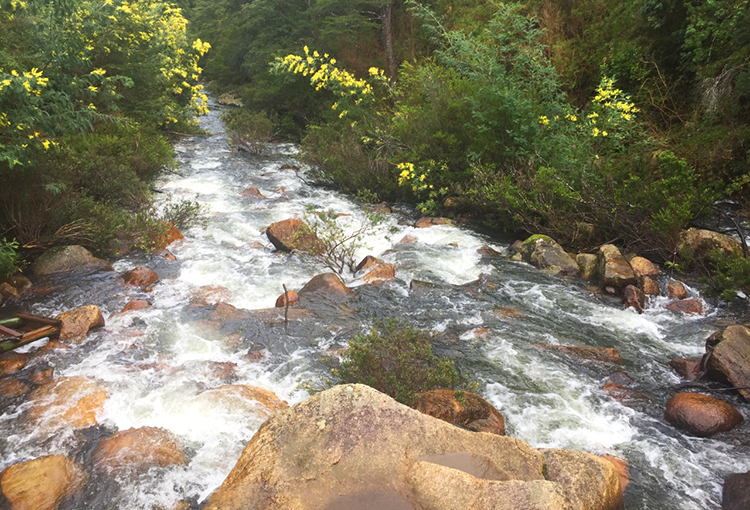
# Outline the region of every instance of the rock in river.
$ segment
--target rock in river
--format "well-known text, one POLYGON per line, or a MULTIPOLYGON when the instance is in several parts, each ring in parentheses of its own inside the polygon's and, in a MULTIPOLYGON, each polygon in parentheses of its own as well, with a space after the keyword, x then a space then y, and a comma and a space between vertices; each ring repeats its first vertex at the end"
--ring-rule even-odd
POLYGON ((301 220, 292 218, 271 224, 266 230, 266 235, 271 242, 278 250, 283 251, 290 252, 294 250, 313 252, 319 251, 323 249, 323 244, 314 232, 311 231, 301 220))
POLYGON ((722 494, 722 510, 746 510, 750 509, 750 471, 745 473, 737 473, 728 475, 725 479, 722 494))
POLYGON ((608 244, 600 247, 598 254, 599 259, 598 271, 600 283, 603 287, 612 287, 618 290, 623 289, 629 285, 637 285, 637 281, 636 276, 628 261, 616 246, 608 244))
POLYGON ((53 455, 15 464, 4 470, 0 476, 0 485, 3 494, 10 503, 12 510, 56 510, 66 497, 74 493, 83 483, 86 477, 81 467, 71 460, 63 455, 53 455))
POLYGON ((556 241, 549 237, 544 235, 533 235, 526 239, 521 246, 520 250, 523 260, 541 269, 555 267, 559 268, 561 273, 568 275, 578 275, 580 271, 578 264, 556 241))
POLYGON ((713 334, 706 341, 707 354, 703 356, 702 364, 710 378, 723 382, 728 382, 734 387, 738 387, 741 395, 746 401, 750 401, 750 328, 740 325, 732 325, 719 332, 713 334))
POLYGON ((586 453, 563 450, 536 450, 521 440, 498 435, 467 431, 409 408, 365 385, 342 385, 317 394, 266 421, 246 446, 238 462, 224 482, 210 497, 203 510, 236 510, 248 508, 289 510, 373 508, 395 510, 421 508, 436 510, 472 509, 577 510, 614 510, 621 504, 617 472, 609 462, 586 453))
POLYGON ((141 427, 120 431, 109 437, 101 440, 93 454, 93 459, 96 464, 110 470, 131 469, 137 471, 144 471, 151 467, 165 467, 171 465, 186 464, 188 460, 178 443, 174 435, 163 429, 155 427, 141 427))
POLYGON ((58 315, 56 319, 62 321, 59 337, 59 342, 78 344, 82 342, 91 329, 97 328, 105 326, 105 321, 99 308, 94 305, 87 305, 64 312, 58 315))
POLYGON ((743 416, 731 405, 721 400, 709 396, 687 392, 681 392, 673 396, 667 403, 665 417, 671 424, 692 434, 701 437, 707 437, 722 432, 729 431, 744 420, 743 416))
POLYGON ((96 271, 94 270, 109 271, 113 269, 110 263, 101 259, 94 257, 88 250, 81 246, 76 245, 68 246, 50 249, 39 257, 31 266, 31 270, 34 275, 40 277, 49 276, 53 274, 77 270, 96 271))
POLYGON ((505 435, 504 418, 495 407, 482 397, 469 392, 454 390, 441 389, 420 393, 411 405, 411 407, 423 413, 464 428, 479 432, 488 432, 501 435, 505 435))

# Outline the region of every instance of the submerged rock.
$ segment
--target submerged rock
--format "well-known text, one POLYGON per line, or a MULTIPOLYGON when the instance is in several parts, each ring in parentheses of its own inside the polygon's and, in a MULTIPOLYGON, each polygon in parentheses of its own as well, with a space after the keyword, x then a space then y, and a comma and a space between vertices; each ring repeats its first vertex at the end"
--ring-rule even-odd
POLYGON ((730 430, 741 423, 745 418, 731 405, 721 400, 708 396, 695 393, 681 392, 673 396, 667 403, 665 413, 665 419, 674 426, 700 437, 706 437, 730 430))
POLYGON ((469 392, 443 389, 420 393, 415 400, 411 403, 411 407, 423 413, 464 428, 478 432, 487 432, 501 435, 505 435, 504 418, 495 407, 482 397, 469 392))
POLYGON ((665 307, 671 311, 691 315, 702 315, 704 311, 701 301, 695 297, 691 299, 680 300, 669 304, 665 307))
POLYGON ((6 353, 0 356, 0 377, 12 374, 20 370, 26 365, 28 358, 26 355, 17 353, 9 352, 11 353, 6 353))
POLYGON ((155 271, 143 266, 138 266, 128 271, 122 276, 126 284, 142 288, 145 288, 159 280, 159 276, 155 271))
POLYGON ((135 299, 128 302, 123 308, 121 312, 142 310, 148 308, 152 306, 152 303, 146 300, 139 299, 135 299))
POLYGON ((414 226, 417 228, 428 228, 433 226, 446 225, 453 225, 453 221, 451 219, 442 217, 422 217, 416 221, 414 226))
POLYGON ((241 193, 241 196, 254 199, 260 200, 267 199, 258 188, 253 186, 246 189, 241 193))
POLYGON ((713 334, 706 340, 706 351, 701 364, 705 368, 708 377, 721 382, 727 382, 734 387, 739 387, 739 393, 746 401, 750 401, 750 328, 740 325, 732 325, 719 332, 713 334))
POLYGON ((316 294, 322 294, 333 297, 344 297, 353 294, 353 291, 346 286, 336 274, 332 273, 325 273, 314 276, 309 282, 308 281, 298 293, 301 299, 316 294))
POLYGON ((630 285, 637 285, 637 278, 627 259, 623 256, 618 248, 612 244, 608 244, 600 247, 598 254, 598 273, 600 284, 604 287, 612 287, 619 291, 630 285))
POLYGON ((533 235, 526 239, 521 246, 520 250, 523 260, 541 269, 550 268, 558 268, 561 273, 568 275, 578 275, 580 271, 578 264, 570 255, 568 255, 560 245, 550 237, 542 235, 533 235))
POLYGON ((30 388, 26 384, 16 379, 4 378, 0 380, 0 398, 16 398, 28 392, 30 388))
POLYGON ((33 460, 12 465, 3 471, 0 475, 0 485, 3 494, 9 502, 13 510, 56 510, 68 495, 72 495, 84 483, 86 476, 81 467, 70 459, 63 455, 54 455, 38 458, 33 460))
POLYGON ((740 473, 730 474, 725 478, 722 493, 722 510, 746 510, 750 509, 750 471, 745 473, 740 473))
POLYGON ((618 350, 614 348, 586 347, 582 346, 573 346, 538 344, 537 345, 544 349, 563 353, 575 357, 588 360, 620 364, 623 362, 618 350))
POLYGON ((202 392, 196 397, 196 401, 207 401, 213 409, 217 405, 222 407, 228 412, 245 412, 258 414, 265 418, 288 408, 288 404, 271 391, 248 385, 225 385, 202 392))
POLYGON ((100 308, 94 305, 87 305, 58 314, 56 319, 62 321, 59 337, 60 342, 71 344, 79 344, 85 339, 89 331, 93 329, 106 326, 100 308))
POLYGON ((82 246, 74 245, 56 248, 52 248, 43 254, 32 264, 31 269, 32 273, 38 277, 43 277, 52 275, 58 273, 80 270, 93 271, 97 270, 104 271, 112 271, 113 269, 110 263, 101 259, 94 257, 92 253, 82 246))
POLYGON ((689 381, 697 379, 701 372, 701 360, 685 358, 675 358, 668 363, 680 376, 689 381))
POLYGON ((301 220, 292 218, 271 224, 266 230, 266 234, 271 243, 280 251, 290 252, 294 250, 298 250, 308 252, 316 252, 320 251, 324 248, 322 242, 301 220))
POLYGON ((137 471, 144 471, 152 467, 165 467, 171 465, 186 464, 188 460, 178 443, 176 437, 167 430, 155 427, 140 427, 120 431, 109 437, 101 440, 93 454, 93 459, 96 464, 108 470, 114 470, 129 469, 137 471))
POLYGON ((629 284, 623 291, 623 293, 625 308, 633 308, 637 313, 642 313, 645 307, 646 300, 645 293, 637 287, 629 284))
POLYGON ((366 507, 392 510, 422 508, 437 510, 471 509, 476 510, 517 508, 527 510, 614 510, 620 502, 612 501, 612 494, 620 494, 616 470, 606 461, 585 453, 535 450, 520 440, 497 435, 467 431, 404 406, 385 395, 363 385, 343 385, 320 393, 286 411, 277 414, 265 423, 246 446, 239 461, 221 486, 210 497, 203 510, 234 510, 253 508, 294 510, 359 508, 363 501, 376 502, 366 507), (549 481, 544 478, 544 464, 552 465, 551 475, 548 467, 549 481))
POLYGON ((29 419, 37 426, 49 427, 53 429, 63 426, 79 429, 88 427, 97 424, 97 413, 102 409, 107 397, 107 392, 93 380, 83 377, 65 377, 36 389, 29 395, 29 402, 33 405, 29 410, 29 419))

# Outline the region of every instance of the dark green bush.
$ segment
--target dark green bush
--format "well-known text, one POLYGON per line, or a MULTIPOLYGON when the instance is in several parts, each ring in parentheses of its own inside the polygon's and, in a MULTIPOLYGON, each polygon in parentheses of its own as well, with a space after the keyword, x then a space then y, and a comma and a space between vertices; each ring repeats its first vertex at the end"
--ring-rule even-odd
POLYGON ((0 277, 6 277, 10 276, 16 272, 21 264, 21 261, 17 252, 19 245, 17 241, 13 240, 9 241, 4 238, 0 241, 0 277))
POLYGON ((466 380, 457 370, 452 359, 434 356, 431 344, 433 336, 406 323, 395 320, 377 322, 369 333, 357 335, 343 352, 343 361, 340 367, 333 369, 332 373, 335 383, 358 383, 367 385, 389 395, 398 401, 407 405, 412 402, 418 393, 435 389, 456 388, 465 384, 466 380))
POLYGON ((231 142, 235 148, 254 154, 262 154, 265 145, 274 137, 275 131, 273 123, 265 112, 254 112, 246 110, 243 108, 237 108, 224 111, 221 117, 227 129, 231 142))
POLYGON ((709 258, 710 268, 710 274, 703 279, 708 285, 707 290, 710 295, 720 296, 724 301, 731 302, 737 297, 738 290, 743 290, 747 291, 750 287, 750 259, 735 255, 728 255, 720 250, 716 250, 711 253, 709 258))

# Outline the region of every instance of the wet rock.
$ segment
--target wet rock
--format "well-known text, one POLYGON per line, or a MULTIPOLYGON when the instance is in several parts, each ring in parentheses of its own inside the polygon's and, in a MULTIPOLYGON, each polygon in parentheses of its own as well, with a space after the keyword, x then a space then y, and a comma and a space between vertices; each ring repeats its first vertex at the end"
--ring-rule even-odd
POLYGON ((230 300, 231 293, 226 287, 208 285, 199 287, 191 292, 191 304, 204 306, 209 305, 213 305, 230 300))
POLYGON ((375 214, 385 215, 389 215, 393 213, 392 212, 391 208, 387 202, 381 202, 372 207, 372 212, 375 214))
POLYGON ((288 252, 295 250, 307 252, 317 252, 323 249, 323 244, 317 236, 299 219, 289 219, 271 224, 266 230, 266 235, 271 242, 278 250, 288 252))
POLYGON ((300 303, 300 298, 296 291, 290 290, 285 293, 281 294, 277 299, 275 303, 275 307, 280 307, 293 306, 300 303))
POLYGON ((241 196, 254 199, 260 200, 267 199, 262 193, 257 187, 250 187, 242 191, 241 196))
POLYGON ((584 452, 561 449, 541 449, 545 458, 546 478, 561 485, 573 507, 578 510, 617 510, 622 508, 622 492, 618 474, 611 462, 597 456, 584 452))
POLYGON ((640 280, 646 277, 653 278, 657 278, 659 274, 659 271, 656 265, 644 257, 636 256, 630 259, 630 265, 636 277, 640 280))
POLYGON ((698 378, 701 373, 701 361, 697 359, 681 358, 675 358, 670 361, 669 364, 679 375, 688 381, 692 381, 698 378))
POLYGON ((426 294, 433 290, 438 288, 438 285, 433 283, 415 279, 410 281, 409 289, 411 293, 418 296, 426 294))
POLYGON ((645 307, 646 298, 644 292, 636 286, 629 285, 624 288, 623 293, 625 308, 634 308, 638 313, 642 313, 645 307))
MULTIPOLYGON (((519 439, 464 430, 411 409, 364 385, 345 385, 326 390, 269 419, 249 442, 237 464, 222 485, 208 499, 204 510, 255 508, 275 509, 354 508, 359 496, 375 495, 382 504, 374 507, 393 510, 417 506, 435 510, 517 508, 527 510, 574 510, 572 500, 585 502, 598 489, 603 504, 619 486, 615 470, 610 464, 587 454, 573 457, 563 454, 551 456, 554 474, 560 482, 544 480, 545 455, 519 439)), ((601 503, 591 509, 610 510, 601 503)))
POLYGON ((482 259, 488 259, 497 258, 503 255, 502 254, 485 244, 477 250, 477 254, 478 253, 482 259))
POLYGON ((487 432, 500 435, 505 435, 504 418, 496 408, 482 397, 469 392, 453 390, 434 390, 419 394, 415 400, 411 403, 411 407, 423 413, 466 429, 478 432, 487 432))
POLYGON ((633 379, 627 372, 620 370, 614 372, 607 378, 607 382, 626 387, 633 385, 635 381, 633 379))
POLYGON ((616 246, 610 244, 601 246, 598 253, 598 274, 600 283, 604 287, 612 287, 618 291, 630 285, 637 285, 637 279, 629 263, 616 246))
POLYGON ((517 254, 520 254, 524 244, 524 240, 515 240, 508 249, 508 254, 509 256, 513 256, 517 254))
POLYGON ((624 492, 630 481, 630 467, 627 460, 608 454, 600 455, 600 457, 612 464, 617 472, 620 483, 621 492, 624 492))
POLYGON ((741 423, 745 418, 731 405, 721 400, 708 396, 695 393, 681 392, 673 396, 667 403, 665 413, 665 419, 674 426, 700 437, 707 437, 730 430, 741 423))
POLYGON ((746 510, 750 509, 750 471, 746 473, 737 473, 728 475, 724 480, 722 495, 722 510, 746 510))
POLYGON ((111 436, 100 441, 93 454, 93 461, 99 466, 107 470, 117 470, 128 469, 141 472, 153 467, 166 467, 172 465, 185 465, 188 460, 174 435, 165 429, 154 427, 140 427, 120 431, 111 436))
POLYGON ((518 309, 511 307, 496 307, 493 311, 495 315, 498 315, 499 317, 506 318, 518 319, 523 317, 523 315, 518 309))
POLYGON ((167 260, 174 261, 178 260, 177 259, 177 258, 173 253, 166 249, 160 249, 155 251, 155 255, 159 256, 167 260))
POLYGON ((722 382, 728 382, 731 386, 739 388, 739 393, 746 401, 750 401, 750 328, 740 325, 732 325, 710 336, 706 342, 706 351, 701 364, 705 368, 707 377, 722 382))
POLYGON ((649 396, 626 386, 612 382, 607 382, 602 388, 602 390, 619 403, 627 407, 637 407, 652 400, 649 396))
POLYGON ((672 299, 676 299, 680 300, 684 299, 688 297, 688 293, 686 288, 683 283, 675 280, 668 282, 667 289, 667 296, 672 299))
POLYGON ((703 315, 703 307, 701 301, 695 297, 691 299, 686 299, 674 302, 667 305, 666 308, 672 312, 693 315, 703 315))
POLYGON ((225 382, 230 382, 236 379, 238 366, 235 362, 227 362, 209 361, 204 364, 206 364, 209 372, 218 379, 219 379, 225 382))
POLYGON ((487 327, 483 327, 481 328, 477 328, 473 330, 472 331, 474 337, 477 338, 485 338, 489 337, 491 332, 490 329, 486 328, 487 327))
POLYGON ((6 353, 0 356, 0 377, 12 374, 20 370, 26 365, 28 359, 27 355, 10 352, 11 353, 6 353))
POLYGON ((68 246, 50 249, 43 254, 32 264, 31 269, 32 273, 38 277, 43 277, 52 275, 58 273, 80 270, 93 271, 97 270, 104 271, 109 271, 113 270, 112 265, 108 262, 93 256, 88 250, 81 246, 76 245, 68 246))
POLYGON ((38 426, 57 428, 61 426, 71 427, 76 429, 85 428, 97 424, 96 415, 102 408, 107 397, 106 391, 90 378, 78 377, 65 377, 36 389, 29 395, 29 401, 32 405, 29 411, 29 419, 38 426))
POLYGON ((650 277, 646 276, 642 278, 641 283, 642 289, 644 293, 649 296, 658 296, 660 293, 660 289, 658 283, 650 277))
POLYGON ((549 345, 542 344, 537 344, 538 346, 547 350, 558 352, 582 359, 621 364, 622 360, 618 350, 614 348, 586 347, 580 346, 549 345))
POLYGON ((62 321, 59 337, 60 342, 71 344, 79 344, 84 340, 91 329, 97 328, 105 326, 105 322, 100 309, 94 305, 87 305, 58 314, 56 319, 62 321))
POLYGON ((367 283, 376 283, 385 281, 393 279, 395 276, 395 265, 388 263, 383 263, 371 269, 368 273, 364 275, 363 280, 367 283))
POLYGON ((7 282, 2 282, 4 283, 0 283, 0 299, 5 300, 13 299, 18 297, 19 293, 18 289, 17 289, 7 282))
POLYGON ((559 268, 559 272, 568 275, 578 275, 580 271, 577 262, 570 257, 558 243, 548 236, 540 235, 532 235, 524 241, 520 251, 524 261, 529 263, 538 268, 543 269, 553 267, 559 268))
POLYGON ((301 299, 314 294, 322 294, 333 297, 344 297, 353 294, 353 291, 346 286, 336 274, 332 273, 325 273, 314 276, 309 282, 308 281, 298 293, 301 299))
POLYGON ((246 311, 238 309, 232 305, 227 303, 219 302, 209 317, 209 320, 214 321, 222 322, 234 320, 242 320, 247 318, 248 314, 246 311))
POLYGON ((732 237, 709 230, 691 228, 680 233, 680 241, 676 251, 679 253, 687 250, 692 253, 692 259, 697 262, 702 262, 708 260, 711 251, 718 249, 726 255, 737 255, 741 256, 743 253, 741 243, 732 237))
POLYGON ((137 300, 132 300, 127 303, 121 311, 121 312, 134 311, 145 309, 151 307, 152 303, 146 300, 136 299, 137 300))
POLYGON ((16 398, 28 392, 30 388, 25 384, 19 380, 8 378, 0 379, 0 397, 7 398, 16 398))
POLYGON ((313 318, 312 314, 308 309, 296 306, 288 308, 278 307, 273 308, 252 310, 249 315, 269 325, 283 324, 285 321, 285 317, 290 321, 305 321, 313 318))
POLYGON ((184 236, 175 225, 169 223, 169 228, 166 234, 162 238, 158 240, 156 244, 156 248, 160 250, 165 250, 166 247, 179 240, 183 240, 184 236))
POLYGON ((71 460, 63 455, 53 455, 15 464, 4 470, 0 476, 0 485, 3 494, 10 504, 13 510, 56 510, 64 500, 82 486, 86 478, 85 474, 81 467, 71 460))
POLYGON ((418 242, 418 241, 417 237, 410 235, 405 235, 399 242, 399 244, 413 244, 418 242))
POLYGON ((231 413, 246 412, 260 415, 263 419, 288 408, 288 404, 271 391, 248 385, 224 385, 201 393, 196 397, 196 401, 208 401, 213 407, 218 406, 231 413))
POLYGON ((359 262, 354 271, 357 272, 367 269, 373 268, 378 266, 384 263, 383 261, 371 255, 367 255, 363 260, 359 262))
POLYGON ((283 163, 279 169, 280 170, 284 171, 285 170, 290 170, 297 171, 301 169, 296 165, 289 163, 283 163))
POLYGON ((597 277, 597 271, 598 257, 594 254, 581 253, 576 256, 576 261, 580 269, 581 278, 588 281, 594 281, 597 277))
POLYGON ((415 222, 414 226, 417 228, 428 228, 433 226, 446 225, 453 225, 453 221, 451 219, 442 217, 422 217, 415 222))
POLYGON ((30 289, 33 285, 31 281, 22 274, 16 274, 6 277, 0 278, 0 283, 7 284, 12 287, 17 295, 22 293, 30 289))
POLYGON ((142 288, 145 288, 159 280, 159 276, 155 271, 143 266, 138 266, 128 271, 122 276, 126 284, 142 288))
POLYGON ((36 385, 39 386, 47 384, 53 381, 54 375, 54 368, 48 368, 33 372, 30 377, 31 382, 36 385))

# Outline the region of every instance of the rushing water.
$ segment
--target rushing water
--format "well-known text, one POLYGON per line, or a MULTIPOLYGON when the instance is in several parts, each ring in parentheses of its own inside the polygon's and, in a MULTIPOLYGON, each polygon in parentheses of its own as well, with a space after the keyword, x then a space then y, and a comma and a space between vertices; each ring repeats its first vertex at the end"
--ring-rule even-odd
MULTIPOLYGON (((225 479, 249 439, 267 416, 263 409, 242 401, 216 397, 208 391, 231 382, 269 389, 292 405, 307 397, 298 382, 320 378, 327 371, 321 359, 378 318, 397 317, 442 333, 436 351, 456 358, 460 369, 481 384, 481 393, 504 413, 508 434, 528 441, 532 446, 574 448, 626 458, 630 462, 632 481, 626 492, 626 509, 718 509, 724 475, 750 469, 747 425, 712 440, 685 436, 663 420, 664 404, 681 381, 666 364, 673 357, 699 357, 706 337, 728 319, 708 304, 703 317, 677 316, 663 309, 667 299, 659 298, 641 315, 600 302, 581 281, 546 275, 529 266, 506 258, 482 259, 476 250, 486 243, 502 253, 508 245, 466 229, 449 226, 415 229, 410 210, 399 210, 367 234, 360 256, 372 254, 396 265, 396 280, 381 285, 364 285, 360 278, 346 281, 356 293, 345 305, 316 308, 309 318, 294 316, 286 329, 282 321, 256 315, 219 321, 211 315, 217 299, 244 310, 271 308, 284 288, 298 289, 323 269, 305 258, 274 252, 262 231, 269 223, 303 215, 308 207, 345 214, 339 220, 344 228, 356 228, 364 213, 360 206, 341 194, 308 185, 293 168, 295 146, 276 145, 265 156, 249 157, 231 152, 225 143, 223 129, 215 111, 202 122, 211 135, 187 137, 177 145, 181 173, 165 178, 159 188, 177 198, 196 198, 210 209, 209 227, 186 230, 186 239, 170 247, 178 261, 138 254, 115 262, 119 274, 141 263, 157 270, 162 280, 150 293, 123 286, 112 272, 61 278, 57 291, 45 297, 27 299, 16 306, 49 316, 86 303, 101 306, 108 326, 90 335, 82 347, 35 356, 33 366, 54 365, 57 376, 88 376, 106 388, 108 396, 96 427, 77 432, 30 427, 25 415, 30 405, 21 399, 8 403, 0 417, 0 470, 11 464, 49 454, 67 453, 90 472, 87 488, 66 508, 172 509, 181 499, 196 507, 225 479), (159 468, 114 479, 97 472, 89 457, 98 440, 118 430, 146 426, 163 427, 176 435, 191 459, 186 466, 159 468), (540 348, 539 344, 617 347, 625 363, 621 366, 583 362, 540 348), (634 407, 624 407, 600 389, 615 370, 625 370, 646 397, 634 407), (141 297, 155 305, 145 310, 118 313, 129 300, 141 297), (242 190, 255 185, 268 199, 256 200, 241 196, 242 190), (409 290, 412 279, 431 283, 409 290), (416 237, 416 242, 398 242, 407 235, 416 237)), ((747 416, 749 406, 731 400, 747 416)))

